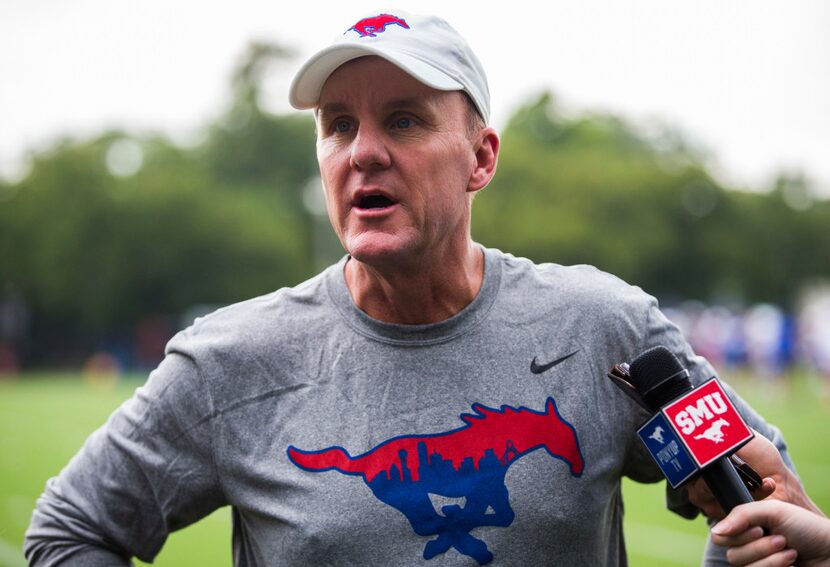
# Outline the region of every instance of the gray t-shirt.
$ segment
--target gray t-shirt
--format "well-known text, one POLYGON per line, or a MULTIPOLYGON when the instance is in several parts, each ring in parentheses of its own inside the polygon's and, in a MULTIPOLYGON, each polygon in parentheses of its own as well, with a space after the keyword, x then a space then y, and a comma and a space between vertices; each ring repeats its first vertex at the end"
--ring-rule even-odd
MULTIPOLYGON (((675 326, 664 318, 652 297, 612 276, 586 266, 541 265, 485 248, 485 279, 476 299, 456 316, 436 324, 407 326, 375 321, 354 306, 342 275, 346 259, 303 284, 222 309, 197 321, 170 341, 165 359, 148 380, 88 441, 39 499, 26 540, 26 555, 34 564, 112 564, 134 555, 147 562, 159 552, 168 534, 227 504, 233 508, 233 556, 235 565, 528 565, 625 565, 620 482, 623 475, 645 483, 663 478, 633 433, 648 416, 606 378, 607 369, 659 343, 674 351, 697 383, 715 374, 703 359, 695 357, 675 326)), ((784 450, 779 433, 736 398, 748 422, 784 450)), ((683 495, 672 493, 673 507, 683 509, 683 495)))

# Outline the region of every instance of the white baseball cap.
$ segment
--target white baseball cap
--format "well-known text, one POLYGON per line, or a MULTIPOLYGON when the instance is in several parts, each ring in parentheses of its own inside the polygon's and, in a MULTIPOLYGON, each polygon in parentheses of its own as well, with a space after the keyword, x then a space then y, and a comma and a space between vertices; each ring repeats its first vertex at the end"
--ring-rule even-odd
POLYGON ((330 45, 312 56, 297 72, 290 87, 289 98, 290 104, 297 109, 315 108, 318 104, 321 91, 328 77, 340 66, 350 60, 369 55, 379 56, 393 63, 425 85, 444 91, 463 90, 469 95, 485 122, 489 124, 490 108, 490 96, 485 72, 480 62, 464 39, 443 19, 433 16, 416 15, 397 10, 393 12, 376 12, 357 21, 330 45))

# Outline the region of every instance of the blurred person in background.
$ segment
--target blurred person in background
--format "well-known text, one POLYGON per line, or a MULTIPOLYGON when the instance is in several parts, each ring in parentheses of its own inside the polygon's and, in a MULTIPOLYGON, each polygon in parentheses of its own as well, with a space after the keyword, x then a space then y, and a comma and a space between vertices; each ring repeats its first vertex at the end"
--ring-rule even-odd
MULTIPOLYGON (((222 309, 200 319, 169 342, 164 360, 143 386, 88 441, 39 499, 27 536, 25 553, 32 565, 127 565, 132 555, 151 562, 171 533, 228 504, 232 509, 234 565, 300 565, 485 564, 531 564, 626 565, 621 477, 652 483, 663 477, 633 432, 649 416, 623 396, 605 376, 606 369, 655 345, 667 345, 699 383, 715 374, 709 363, 695 354, 650 295, 590 266, 540 265, 475 243, 469 233, 473 196, 489 184, 496 170, 501 140, 489 124, 489 92, 484 70, 468 45, 443 19, 395 12, 361 18, 302 67, 292 83, 290 101, 296 108, 315 109, 317 152, 329 218, 347 254, 341 261, 300 285, 222 309), (506 474, 518 462, 519 474, 506 474)), ((752 442, 773 455, 773 471, 786 481, 766 485, 758 496, 797 497, 802 487, 783 463, 788 459, 781 434, 736 396, 737 405, 752 426, 776 445, 752 442)), ((693 517, 704 494, 671 491, 668 506, 693 517)), ((723 563, 723 550, 710 549, 706 562, 723 563)))
POLYGON ((0 299, 0 377, 16 375, 20 366, 22 352, 28 335, 29 323, 29 311, 22 295, 12 281, 6 281, 0 299))
POLYGON ((743 319, 744 332, 746 339, 748 360, 753 373, 766 380, 773 380, 779 377, 789 361, 790 342, 788 317, 778 307, 768 304, 757 304, 747 310, 743 319))
POLYGON ((799 325, 800 347, 802 355, 809 367, 824 378, 824 399, 830 402, 830 288, 820 287, 811 290, 804 294, 799 311, 799 325))

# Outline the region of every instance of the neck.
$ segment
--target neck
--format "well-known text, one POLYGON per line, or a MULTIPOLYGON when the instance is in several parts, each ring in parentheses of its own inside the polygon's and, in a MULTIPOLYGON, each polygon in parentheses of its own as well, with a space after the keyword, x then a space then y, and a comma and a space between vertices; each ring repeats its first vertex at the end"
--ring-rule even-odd
POLYGON ((408 324, 425 324, 443 321, 458 313, 473 301, 482 286, 484 271, 484 259, 482 249, 469 240, 461 254, 419 261, 408 266, 371 266, 350 257, 345 268, 345 277, 348 288, 355 304, 372 318, 389 323, 408 324))

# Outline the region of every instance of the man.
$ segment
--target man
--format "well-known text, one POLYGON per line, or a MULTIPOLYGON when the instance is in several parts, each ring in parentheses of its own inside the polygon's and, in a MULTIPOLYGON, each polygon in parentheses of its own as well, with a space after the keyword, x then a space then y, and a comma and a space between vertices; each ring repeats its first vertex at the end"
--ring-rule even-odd
MULTIPOLYGON (((50 480, 34 514, 25 550, 34 564, 103 564, 126 561, 130 555, 151 561, 168 534, 227 504, 233 507, 235 565, 409 565, 534 564, 625 565, 620 477, 652 482, 661 476, 632 433, 647 416, 617 391, 604 374, 614 364, 659 343, 675 351, 699 382, 713 373, 658 310, 654 298, 590 267, 541 266, 473 243, 470 234, 471 203, 495 174, 500 138, 489 125, 489 94, 483 68, 463 39, 442 19, 398 13, 360 19, 332 46, 315 55, 298 73, 291 88, 292 105, 315 109, 318 157, 330 221, 348 254, 341 262, 301 285, 217 311, 176 336, 168 346, 166 359, 137 393, 95 434, 57 479, 50 480)), ((738 400, 747 421, 783 449, 779 433, 738 400)), ((673 494, 673 507, 690 511, 682 494, 673 494)))

